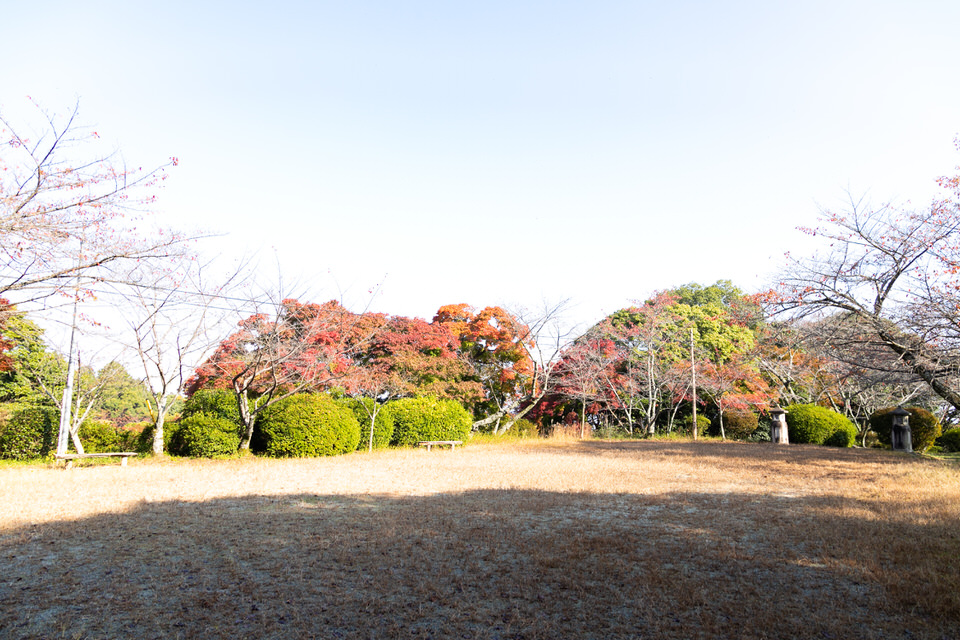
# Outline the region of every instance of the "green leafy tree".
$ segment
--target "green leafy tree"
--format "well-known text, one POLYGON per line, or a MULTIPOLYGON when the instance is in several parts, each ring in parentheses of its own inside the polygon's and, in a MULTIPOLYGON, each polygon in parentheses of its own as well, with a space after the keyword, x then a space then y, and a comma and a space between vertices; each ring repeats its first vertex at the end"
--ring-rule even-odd
POLYGON ((150 419, 151 413, 149 402, 149 392, 140 380, 133 378, 121 363, 111 362, 101 369, 98 376, 105 378, 101 391, 100 408, 100 414, 106 419, 119 426, 132 422, 142 422, 150 419))

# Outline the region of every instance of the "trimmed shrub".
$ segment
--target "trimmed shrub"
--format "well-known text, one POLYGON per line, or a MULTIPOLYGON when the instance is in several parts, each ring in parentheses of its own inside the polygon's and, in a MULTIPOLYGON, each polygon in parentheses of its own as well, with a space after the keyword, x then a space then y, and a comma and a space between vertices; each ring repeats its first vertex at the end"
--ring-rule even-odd
POLYGON ((745 439, 749 442, 759 443, 764 442, 771 442, 770 425, 764 425, 759 427, 745 439))
POLYGON ((237 452, 240 442, 240 437, 237 431, 237 426, 229 420, 217 415, 200 412, 195 412, 179 421, 175 439, 176 443, 171 442, 171 447, 177 455, 193 457, 211 457, 231 455, 237 452))
POLYGON ((472 417, 460 403, 447 399, 442 400, 434 397, 424 397, 422 398, 404 398, 393 402, 391 408, 394 419, 394 430, 392 444, 402 446, 415 445, 420 441, 443 440, 465 440, 469 433, 472 425, 472 417))
POLYGON ((181 414, 181 419, 192 415, 202 413, 222 418, 232 423, 239 432, 241 425, 241 419, 236 397, 233 391, 221 389, 202 389, 195 392, 184 404, 181 414))
MULTIPOLYGON (((708 434, 710 429, 711 423, 710 419, 698 412, 697 419, 697 431, 698 435, 708 434)), ((688 414, 681 419, 678 424, 680 425, 678 430, 682 433, 692 436, 692 430, 693 418, 692 414, 688 414)))
POLYGON ((28 406, 18 410, 11 415, 0 435, 0 458, 20 460, 39 458, 45 456, 55 448, 57 435, 59 428, 59 410, 51 407, 35 406, 28 406))
POLYGON ((14 414, 23 409, 35 407, 37 405, 25 402, 11 402, 7 403, 0 403, 0 431, 2 431, 4 426, 14 414))
POLYGON ((853 446, 857 439, 858 431, 851 422, 849 425, 839 428, 825 440, 823 444, 829 446, 833 446, 845 448, 853 446))
MULTIPOLYGON (((370 413, 374 410, 375 400, 368 398, 357 399, 346 397, 337 401, 352 411, 360 427, 360 435, 357 446, 357 450, 368 450, 370 441, 370 426, 371 422, 370 413)), ((389 405, 382 405, 376 415, 375 426, 373 437, 373 449, 387 448, 392 438, 394 427, 394 421, 389 405)))
MULTIPOLYGON (((938 419, 930 412, 919 407, 908 407, 903 408, 910 413, 909 424, 911 431, 911 439, 913 451, 922 452, 931 447, 942 432, 942 428, 938 419)), ((888 407, 877 411, 871 415, 870 420, 871 429, 876 433, 880 442, 887 446, 891 446, 892 417, 890 413, 897 407, 888 407)))
MULTIPOLYGON (((134 450, 142 455, 152 455, 153 439, 156 425, 152 423, 145 426, 136 438, 134 450)), ((173 455, 180 455, 175 451, 179 450, 179 443, 177 439, 178 423, 165 421, 163 427, 164 451, 173 455)))
POLYGON ((121 441, 119 434, 113 424, 107 421, 86 420, 81 424, 78 435, 86 453, 93 453, 116 452, 123 451, 120 447, 121 441))
MULTIPOLYGON (((842 414, 821 406, 808 404, 797 404, 785 407, 789 439, 791 443, 804 444, 802 443, 824 444, 839 431, 849 432, 852 428, 854 440, 857 432, 852 422, 842 414)), ((841 442, 844 436, 838 435, 833 442, 841 442)))
MULTIPOLYGON (((745 440, 757 430, 759 423, 757 415, 750 411, 746 410, 729 410, 722 413, 723 426, 725 435, 728 438, 739 440, 745 440)), ((712 422, 710 430, 711 435, 720 435, 720 413, 712 422)))
POLYGON ((936 444, 940 447, 943 452, 960 452, 960 428, 954 428, 943 432, 941 436, 936 440, 936 444))
POLYGON ((255 426, 257 434, 252 445, 261 452, 272 457, 306 457, 343 454, 356 450, 360 439, 360 426, 352 411, 325 394, 298 394, 279 401, 262 412, 255 426))

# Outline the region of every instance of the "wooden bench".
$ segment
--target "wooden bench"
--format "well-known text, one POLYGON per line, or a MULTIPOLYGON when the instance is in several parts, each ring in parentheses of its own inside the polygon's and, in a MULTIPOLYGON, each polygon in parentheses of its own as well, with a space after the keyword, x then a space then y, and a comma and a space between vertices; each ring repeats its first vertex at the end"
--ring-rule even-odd
POLYGON ((127 466, 127 458, 139 455, 135 452, 110 452, 111 453, 56 454, 55 457, 58 460, 65 460, 67 469, 71 468, 75 460, 87 458, 121 457, 121 466, 127 466))
POLYGON ((462 441, 456 440, 451 440, 449 441, 426 441, 418 442, 419 446, 425 446, 429 452, 432 446, 450 445, 452 451, 457 444, 462 444, 462 441))

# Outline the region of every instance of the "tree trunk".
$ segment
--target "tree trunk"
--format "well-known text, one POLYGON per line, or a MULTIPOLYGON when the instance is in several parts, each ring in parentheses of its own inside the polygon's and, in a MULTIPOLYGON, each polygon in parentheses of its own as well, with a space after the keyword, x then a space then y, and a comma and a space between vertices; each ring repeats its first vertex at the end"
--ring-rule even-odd
POLYGON ((585 431, 585 410, 586 402, 582 400, 581 407, 580 434, 580 439, 583 440, 585 431))
POLYGON ((235 388, 235 392, 242 424, 244 428, 244 433, 240 441, 239 450, 244 451, 249 451, 251 442, 255 416, 250 413, 246 389, 239 390, 235 388))
POLYGON ((164 422, 162 418, 158 416, 155 426, 152 445, 152 454, 156 456, 160 456, 164 454, 164 422))
POLYGON ((372 453, 373 449, 375 423, 375 419, 379 410, 377 407, 380 405, 376 405, 376 399, 374 399, 374 409, 370 416, 371 421, 370 428, 369 441, 369 445, 368 452, 372 453))
POLYGON ((78 433, 79 429, 79 425, 76 430, 70 428, 70 437, 78 454, 84 454, 84 449, 79 437, 78 433))

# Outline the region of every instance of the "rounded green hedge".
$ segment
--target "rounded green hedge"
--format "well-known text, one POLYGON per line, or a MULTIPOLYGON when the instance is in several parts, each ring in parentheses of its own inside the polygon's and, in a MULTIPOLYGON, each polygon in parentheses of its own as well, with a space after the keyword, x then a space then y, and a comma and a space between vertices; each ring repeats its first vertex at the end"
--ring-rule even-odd
MULTIPOLYGON (((729 410, 722 413, 724 433, 727 438, 739 440, 745 440, 757 430, 759 423, 757 415, 750 411, 746 410, 729 410)), ((720 414, 718 414, 711 423, 710 434, 716 436, 720 435, 720 414)))
MULTIPOLYGON (((919 407, 903 407, 910 414, 909 425, 911 432, 912 449, 917 452, 922 452, 931 447, 943 431, 938 419, 930 412, 919 407)), ((897 407, 888 407, 876 411, 870 418, 871 429, 877 433, 878 440, 887 446, 891 445, 892 418, 890 414, 897 407)))
POLYGON ((943 432, 941 436, 936 440, 936 444, 945 452, 960 452, 960 428, 953 428, 943 432))
MULTIPOLYGON (((698 436, 708 434, 711 426, 711 420, 701 413, 698 413, 697 418, 697 430, 698 436)), ((692 436, 692 432, 693 418, 692 414, 688 414, 681 419, 678 423, 680 426, 679 431, 685 434, 692 436)))
POLYGON ((20 460, 32 459, 45 456, 55 448, 59 425, 59 410, 51 407, 35 406, 27 406, 14 412, 7 421, 0 435, 0 458, 20 460))
POLYGON ((254 449, 272 457, 306 457, 343 454, 356 450, 360 439, 360 426, 352 411, 325 394, 298 394, 277 402, 262 412, 255 426, 254 449))
POLYGON ((430 397, 421 398, 405 398, 392 402, 391 409, 394 420, 394 430, 392 444, 402 446, 415 445, 420 441, 443 440, 464 440, 469 433, 472 425, 472 417, 461 404, 453 400, 430 397))
POLYGON ((825 440, 823 444, 827 446, 833 446, 845 448, 853 446, 856 442, 858 431, 851 422, 849 425, 839 428, 825 440))
MULTIPOLYGON (((352 411, 360 426, 360 435, 357 450, 368 450, 370 442, 370 427, 371 421, 370 414, 375 408, 375 400, 368 398, 357 399, 353 398, 344 398, 337 401, 352 411)), ((373 449, 388 448, 394 432, 394 420, 389 404, 381 405, 376 415, 373 437, 373 449)))
POLYGON ((239 429, 241 420, 236 396, 232 390, 217 389, 213 390, 207 389, 202 389, 195 392, 184 404, 181 414, 181 418, 201 413, 219 417, 228 420, 239 429))
MULTIPOLYGON (((155 424, 151 423, 144 427, 142 431, 137 435, 135 443, 135 451, 142 455, 148 455, 152 454, 153 440, 155 429, 155 424)), ((173 422, 165 422, 163 426, 164 451, 176 455, 180 445, 177 433, 180 424, 173 422)))
POLYGON ((850 420, 843 415, 839 413, 821 406, 808 404, 798 404, 785 407, 789 439, 791 443, 829 444, 835 446, 850 446, 855 440, 857 433, 856 428, 850 420))
POLYGON ((107 421, 87 420, 81 424, 78 435, 86 453, 94 453, 117 452, 122 451, 120 435, 112 423, 107 421))
POLYGON ((171 441, 171 453, 178 455, 192 457, 213 457, 235 454, 239 448, 240 440, 236 424, 221 416, 202 412, 195 412, 179 421, 174 440, 176 444, 171 441))

